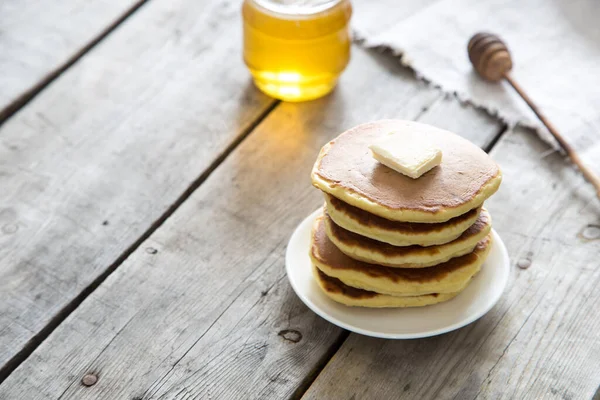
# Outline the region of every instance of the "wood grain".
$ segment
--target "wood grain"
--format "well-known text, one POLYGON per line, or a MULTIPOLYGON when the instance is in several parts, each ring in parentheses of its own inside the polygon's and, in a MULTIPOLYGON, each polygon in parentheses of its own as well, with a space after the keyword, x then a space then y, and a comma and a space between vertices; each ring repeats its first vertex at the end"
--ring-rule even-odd
POLYGON ((528 269, 513 268, 508 288, 500 301, 491 312, 475 323, 449 334, 420 340, 400 341, 385 341, 352 334, 305 395, 304 399, 372 398, 387 399, 591 399, 600 383, 600 341, 597 334, 600 329, 600 292, 596 289, 600 283, 600 206, 594 197, 593 189, 557 153, 544 157, 547 147, 531 132, 519 129, 504 136, 491 153, 503 168, 504 178, 500 191, 485 204, 494 218, 494 225, 507 244, 513 265, 532 263, 528 269))
POLYGON ((82 55, 81 54, 103 37, 145 1, 143 0, 100 0, 96 1, 76 0, 64 0, 45 5, 38 1, 26 0, 5 0, 0 3, 0 81, 0 123, 46 84, 82 55))
MULTIPOLYGON (((366 120, 392 117, 411 118, 419 115, 434 102, 446 102, 438 92, 413 79, 411 74, 397 67, 395 60, 355 49, 352 61, 337 90, 327 98, 304 104, 281 103, 173 215, 96 290, 0 387, 0 398, 25 393, 32 399, 54 398, 69 399, 172 399, 287 398, 300 394, 338 346, 343 331, 316 316, 299 301, 287 282, 284 269, 284 254, 286 243, 294 227, 308 214, 322 203, 322 195, 310 185, 309 173, 320 146, 343 130, 366 120), (100 377, 96 386, 84 387, 79 382, 86 373, 96 373, 100 377)), ((474 110, 457 108, 452 104, 450 109, 454 125, 462 118, 479 134, 482 143, 498 132, 500 125, 488 119, 476 129, 472 121, 474 110)))
POLYGON ((180 0, 176 1, 149 3, 0 128, 0 304, 0 376, 12 366, 78 303, 78 297, 126 257, 138 239, 154 229, 181 194, 198 183, 220 158, 276 103, 253 88, 240 57, 240 42, 229 39, 241 34, 238 5, 223 1, 180 0))

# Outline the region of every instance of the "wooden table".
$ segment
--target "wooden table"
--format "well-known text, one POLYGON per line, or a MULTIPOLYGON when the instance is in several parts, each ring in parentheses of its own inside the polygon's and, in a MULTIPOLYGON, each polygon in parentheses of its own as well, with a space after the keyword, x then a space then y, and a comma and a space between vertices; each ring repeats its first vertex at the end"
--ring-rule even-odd
POLYGON ((528 130, 507 128, 497 120, 421 82, 389 55, 354 48, 352 61, 335 92, 322 100, 299 104, 282 103, 266 97, 254 88, 241 61, 239 3, 230 1, 162 0, 67 0, 43 7, 31 1, 7 0, 0 5, 0 268, 0 399, 241 399, 245 398, 362 399, 436 398, 595 399, 600 398, 600 202, 575 169, 528 130), (419 120, 455 131, 488 150, 504 170, 502 189, 488 203, 496 228, 507 243, 513 265, 508 289, 493 310, 475 323, 451 333, 423 340, 389 341, 351 334, 319 318, 299 301, 286 280, 283 255, 292 229, 323 200, 309 182, 309 171, 320 147, 340 132, 359 123, 387 117, 419 120))

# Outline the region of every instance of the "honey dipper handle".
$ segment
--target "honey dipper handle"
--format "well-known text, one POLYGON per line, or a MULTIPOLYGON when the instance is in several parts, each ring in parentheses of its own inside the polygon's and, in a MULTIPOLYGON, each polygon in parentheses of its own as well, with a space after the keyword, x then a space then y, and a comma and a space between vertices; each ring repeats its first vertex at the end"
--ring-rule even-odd
POLYGON ((551 123, 541 112, 521 87, 511 76, 509 73, 505 73, 504 77, 523 99, 559 143, 573 163, 575 163, 586 179, 595 187, 598 196, 600 199, 600 178, 591 170, 585 166, 577 154, 573 149, 558 132, 554 126, 551 123))

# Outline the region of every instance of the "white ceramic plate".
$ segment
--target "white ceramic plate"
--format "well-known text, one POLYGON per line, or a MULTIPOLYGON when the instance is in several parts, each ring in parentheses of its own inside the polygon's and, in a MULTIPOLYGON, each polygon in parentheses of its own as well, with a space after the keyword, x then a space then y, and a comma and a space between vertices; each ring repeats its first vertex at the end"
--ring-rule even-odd
POLYGON ((334 324, 351 331, 365 335, 383 338, 398 339, 407 339, 433 336, 455 330, 473 322, 488 312, 499 299, 508 281, 510 270, 510 263, 506 248, 498 234, 492 229, 493 243, 488 257, 482 269, 465 290, 452 300, 434 305, 414 308, 377 309, 354 307, 350 307, 334 302, 321 291, 312 274, 309 250, 311 229, 315 219, 323 212, 319 209, 306 218, 296 229, 292 235, 288 244, 286 256, 286 268, 288 277, 293 288, 302 301, 317 314, 334 324))

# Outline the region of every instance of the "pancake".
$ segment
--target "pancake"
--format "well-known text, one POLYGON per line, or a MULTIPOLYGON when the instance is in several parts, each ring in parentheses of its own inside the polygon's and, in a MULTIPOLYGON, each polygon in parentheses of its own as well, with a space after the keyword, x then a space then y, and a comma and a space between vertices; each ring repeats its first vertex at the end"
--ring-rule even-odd
POLYGON ((445 222, 478 207, 499 188, 502 176, 498 165, 481 149, 467 140, 453 133, 427 125, 410 121, 394 120, 383 120, 360 125, 345 132, 322 148, 311 174, 313 185, 325 192, 353 206, 384 218, 397 221, 431 223, 445 222), (441 164, 417 179, 412 179, 385 166, 374 159, 368 146, 381 137, 393 131, 415 133, 430 141, 440 148, 443 154, 441 164))
POLYGON ((439 294, 431 294, 419 296, 396 297, 355 288, 346 285, 338 279, 330 277, 325 274, 317 268, 313 266, 313 273, 318 284, 325 294, 333 300, 337 302, 350 306, 355 306, 375 308, 386 308, 397 307, 395 308, 417 307, 435 304, 449 300, 456 296, 460 292, 439 294))
POLYGON ((445 244, 426 247, 416 245, 410 246, 395 246, 358 235, 336 225, 326 213, 323 219, 327 235, 336 247, 351 258, 373 264, 398 268, 421 268, 430 267, 447 261, 452 258, 461 256, 472 252, 478 242, 485 238, 491 230, 491 218, 486 209, 483 207, 475 223, 464 232, 460 237, 453 241, 445 244))
POLYGON ((481 207, 470 210, 466 213, 442 223, 420 223, 393 221, 375 215, 346 203, 328 194, 325 194, 327 213, 338 226, 355 233, 375 240, 397 246, 404 246, 415 245, 428 246, 447 243, 456 239, 477 220, 481 207))
POLYGON ((324 220, 320 219, 315 222, 312 233, 310 255, 313 264, 327 276, 338 279, 348 286, 393 296, 416 296, 434 293, 451 293, 459 291, 478 273, 486 258, 491 246, 491 235, 487 236, 477 244, 473 252, 463 256, 454 258, 446 262, 430 268, 410 269, 392 268, 367 263, 350 258, 339 250, 326 236, 324 220))

